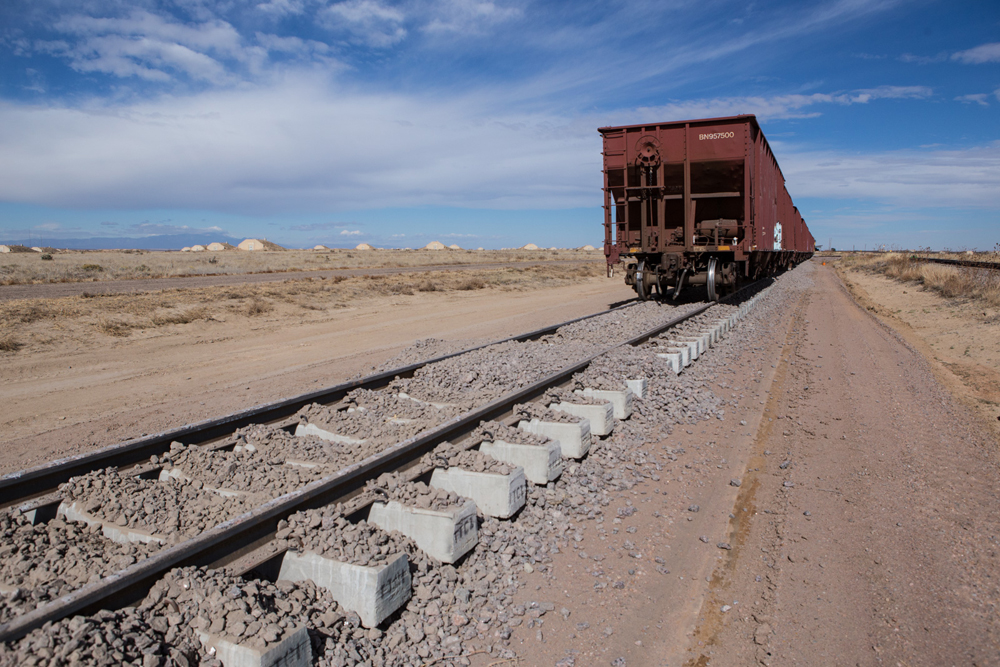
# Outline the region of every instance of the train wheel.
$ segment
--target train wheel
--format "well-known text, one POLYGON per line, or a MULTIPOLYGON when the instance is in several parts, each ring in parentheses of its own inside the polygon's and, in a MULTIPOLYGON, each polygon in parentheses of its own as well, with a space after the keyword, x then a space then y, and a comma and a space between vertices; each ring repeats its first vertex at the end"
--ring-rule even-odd
POLYGON ((706 287, 707 285, 707 297, 709 301, 715 302, 719 301, 719 278, 720 278, 717 258, 711 257, 708 262, 706 287))
POLYGON ((651 297, 651 291, 645 283, 645 264, 644 260, 639 260, 635 274, 635 287, 638 298, 643 301, 649 300, 651 297))

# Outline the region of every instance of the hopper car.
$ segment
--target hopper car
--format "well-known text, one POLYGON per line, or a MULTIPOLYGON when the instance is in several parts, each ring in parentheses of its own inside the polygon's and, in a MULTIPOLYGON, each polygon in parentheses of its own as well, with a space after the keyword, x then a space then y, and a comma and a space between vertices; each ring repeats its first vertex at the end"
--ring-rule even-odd
POLYGON ((620 260, 625 260, 625 282, 633 287, 641 300, 670 294, 675 299, 686 286, 704 289, 709 300, 716 300, 747 282, 788 269, 812 256, 816 242, 787 191, 781 170, 753 114, 730 117, 599 128, 603 140, 605 248, 609 277, 620 260))

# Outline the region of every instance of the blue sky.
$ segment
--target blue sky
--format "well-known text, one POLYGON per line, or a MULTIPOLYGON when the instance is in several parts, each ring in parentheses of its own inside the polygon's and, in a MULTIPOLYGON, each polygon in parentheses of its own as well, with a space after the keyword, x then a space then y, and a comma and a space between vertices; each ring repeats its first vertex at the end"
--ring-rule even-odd
POLYGON ((810 2, 642 1, 416 0, 173 0, 5 0, 0 6, 0 240, 132 237, 204 231, 236 237, 264 237, 293 246, 372 244, 416 248, 435 238, 465 247, 574 246, 602 241, 600 126, 756 113, 775 151, 792 196, 821 245, 992 249, 1000 240, 1000 2, 840 0, 810 2))

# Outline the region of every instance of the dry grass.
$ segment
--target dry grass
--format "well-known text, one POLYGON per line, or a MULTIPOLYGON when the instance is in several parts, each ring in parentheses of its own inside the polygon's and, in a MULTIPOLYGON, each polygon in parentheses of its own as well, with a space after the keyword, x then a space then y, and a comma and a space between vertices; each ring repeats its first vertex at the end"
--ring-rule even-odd
POLYGON ((469 291, 482 289, 486 287, 486 284, 481 278, 473 277, 461 282, 457 287, 458 290, 465 291, 469 291))
POLYGON ((524 269, 499 269, 464 271, 441 270, 423 274, 292 280, 265 284, 171 290, 125 294, 92 294, 75 297, 0 302, 0 328, 10 343, 0 349, 9 352, 30 350, 69 337, 79 341, 92 338, 94 329, 105 336, 127 337, 137 332, 147 334, 171 326, 214 326, 214 322, 248 321, 252 318, 281 321, 291 317, 323 321, 334 310, 384 297, 407 299, 435 298, 426 292, 465 292, 477 290, 524 291, 560 286, 604 275, 604 261, 591 261, 569 266, 541 266, 524 269))
POLYGON ((199 320, 210 319, 211 315, 206 307, 195 307, 186 310, 155 315, 151 318, 151 322, 156 326, 160 326, 168 324, 187 324, 199 320))
POLYGON ((23 345, 23 344, 10 335, 5 335, 0 338, 0 351, 5 352, 17 352, 23 345))
POLYGON ((296 271, 388 267, 443 266, 458 264, 470 264, 565 260, 599 260, 603 258, 602 251, 558 250, 554 251, 492 250, 479 251, 471 250, 426 251, 420 250, 385 250, 361 251, 334 249, 326 251, 294 250, 282 252, 253 252, 237 251, 190 253, 158 251, 72 251, 55 253, 50 261, 42 261, 37 253, 11 253, 0 256, 0 284, 18 284, 97 281, 209 275, 236 275, 296 271))
POLYGON ((115 337, 127 337, 131 332, 133 325, 127 322, 118 319, 101 317, 96 324, 98 330, 107 335, 115 337))
POLYGON ((248 316, 257 316, 265 314, 273 310, 274 306, 268 301, 259 297, 253 296, 246 305, 245 312, 248 316))
MULTIPOLYGON (((884 254, 843 254, 840 264, 843 269, 882 274, 900 281, 917 283, 948 298, 965 299, 980 301, 991 306, 1000 306, 1000 271, 968 268, 923 262, 909 254, 897 253, 884 254)), ((977 256, 976 261, 991 261, 977 256)), ((956 255, 956 259, 968 257, 956 255)), ((979 253, 982 255, 995 253, 979 253)))

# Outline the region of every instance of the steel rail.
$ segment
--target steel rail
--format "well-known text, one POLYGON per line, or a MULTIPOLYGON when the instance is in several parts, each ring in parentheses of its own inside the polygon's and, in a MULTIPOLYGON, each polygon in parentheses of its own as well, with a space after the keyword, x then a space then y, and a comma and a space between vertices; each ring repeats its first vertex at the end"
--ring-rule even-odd
POLYGON ((565 326, 632 306, 636 301, 630 301, 616 307, 525 333, 404 366, 296 396, 257 406, 227 415, 183 426, 179 428, 130 440, 91 452, 61 459, 0 477, 0 509, 21 504, 31 499, 51 494, 65 481, 98 469, 115 466, 121 469, 146 461, 153 455, 160 455, 170 450, 170 442, 177 441, 197 445, 226 437, 240 428, 257 423, 272 423, 291 416, 304 406, 313 403, 330 404, 338 401, 355 389, 376 389, 386 386, 396 377, 407 377, 424 366, 497 344, 533 340, 552 333, 565 326))
POLYGON ((988 262, 968 260, 940 258, 932 258, 916 256, 911 258, 915 260, 940 264, 972 268, 994 270, 1000 271, 1000 262, 988 262))
MULTIPOLYGON (((220 567, 271 542, 279 521, 299 511, 320 507, 346 497, 363 487, 366 481, 387 471, 400 468, 418 459, 444 441, 459 438, 475 429, 481 422, 497 418, 513 409, 514 405, 541 395, 549 388, 567 381, 601 355, 625 345, 636 346, 665 331, 708 310, 717 304, 708 303, 657 326, 622 343, 612 345, 520 389, 465 413, 306 486, 278 497, 244 514, 222 523, 189 540, 162 550, 122 570, 47 603, 0 626, 0 642, 14 641, 49 622, 57 621, 70 615, 91 613, 104 608, 115 608, 141 599, 153 584, 167 572, 177 567, 196 566, 220 567)), ((721 301, 730 301, 759 284, 755 282, 721 301)))

